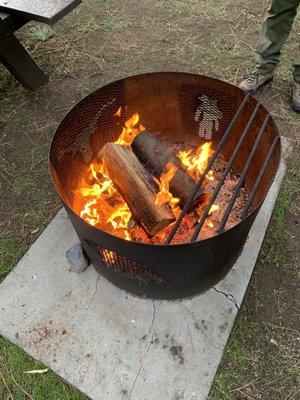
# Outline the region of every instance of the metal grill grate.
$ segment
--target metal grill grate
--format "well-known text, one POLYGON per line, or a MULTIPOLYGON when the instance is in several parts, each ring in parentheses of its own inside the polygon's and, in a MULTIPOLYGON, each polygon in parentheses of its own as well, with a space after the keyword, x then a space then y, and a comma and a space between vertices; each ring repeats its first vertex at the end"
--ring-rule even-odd
MULTIPOLYGON (((249 99, 249 95, 247 95, 238 108, 225 133, 215 150, 209 161, 207 166, 196 186, 194 191, 189 198, 182 210, 172 230, 166 239, 165 244, 170 244, 176 233, 184 217, 187 213, 197 193, 201 188, 207 174, 212 167, 226 142, 230 137, 233 127, 243 111, 249 99)), ((222 187, 228 174, 231 169, 236 158, 253 124, 256 119, 260 106, 259 102, 255 107, 236 145, 223 174, 219 182, 211 196, 205 208, 199 221, 196 225, 194 232, 191 237, 191 242, 196 242, 199 235, 210 210, 222 187)), ((219 234, 223 232, 228 218, 241 189, 244 184, 247 173, 252 164, 253 159, 270 120, 270 115, 266 115, 243 169, 241 172, 238 182, 229 201, 226 209, 220 222, 218 230, 219 234)), ((242 215, 246 217, 258 188, 265 173, 279 141, 279 136, 275 136, 264 163, 257 177, 242 215)))

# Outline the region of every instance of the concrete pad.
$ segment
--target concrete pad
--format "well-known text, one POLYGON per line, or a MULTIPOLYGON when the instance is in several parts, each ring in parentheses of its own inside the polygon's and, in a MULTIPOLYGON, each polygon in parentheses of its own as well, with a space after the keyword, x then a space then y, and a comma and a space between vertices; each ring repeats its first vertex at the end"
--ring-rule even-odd
POLYGON ((270 191, 254 224, 243 252, 233 269, 221 283, 204 294, 188 300, 174 302, 143 300, 126 293, 111 284, 91 267, 79 275, 70 270, 65 253, 78 239, 64 211, 60 211, 51 223, 0 286, 0 333, 35 358, 43 362, 59 375, 94 400, 115 400, 119 399, 146 400, 204 400, 207 396, 251 276, 275 202, 285 169, 282 163, 270 191))

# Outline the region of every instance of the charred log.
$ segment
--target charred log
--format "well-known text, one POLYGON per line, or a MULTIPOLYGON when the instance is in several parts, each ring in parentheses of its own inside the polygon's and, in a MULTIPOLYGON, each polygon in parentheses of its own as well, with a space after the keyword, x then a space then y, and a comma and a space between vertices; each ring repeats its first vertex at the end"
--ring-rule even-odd
MULTIPOLYGON (((170 183, 169 189, 173 196, 180 199, 179 205, 183 207, 191 194, 195 189, 195 183, 194 181, 181 165, 180 161, 173 150, 170 144, 163 140, 157 137, 157 135, 147 131, 143 131, 135 138, 132 144, 132 149, 138 159, 142 162, 149 173, 159 178, 165 170, 167 164, 170 162, 176 166, 177 170, 170 183)), ((195 197, 190 209, 197 207, 196 206, 201 202, 203 198, 202 192, 199 192, 195 197)))

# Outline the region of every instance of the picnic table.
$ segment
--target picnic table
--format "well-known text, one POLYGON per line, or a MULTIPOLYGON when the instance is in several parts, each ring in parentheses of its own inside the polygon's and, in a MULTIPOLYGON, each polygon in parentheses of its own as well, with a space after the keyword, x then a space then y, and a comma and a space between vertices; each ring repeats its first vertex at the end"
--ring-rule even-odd
POLYGON ((83 1, 81 0, 0 0, 0 60, 5 67, 9 70, 22 85, 30 89, 35 90, 47 82, 48 78, 35 62, 14 34, 15 31, 28 22, 32 20, 42 22, 51 25, 58 21, 83 1))

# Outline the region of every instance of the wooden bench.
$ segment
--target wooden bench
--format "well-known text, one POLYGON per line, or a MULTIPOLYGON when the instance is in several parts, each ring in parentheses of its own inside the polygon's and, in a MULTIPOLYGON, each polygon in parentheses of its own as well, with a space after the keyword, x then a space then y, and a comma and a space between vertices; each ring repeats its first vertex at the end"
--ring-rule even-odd
POLYGON ((35 90, 47 82, 48 78, 31 57, 27 51, 22 45, 14 34, 15 31, 31 20, 42 22, 50 25, 56 22, 81 3, 81 0, 0 0, 0 60, 5 67, 9 70, 22 85, 30 89, 35 90))

